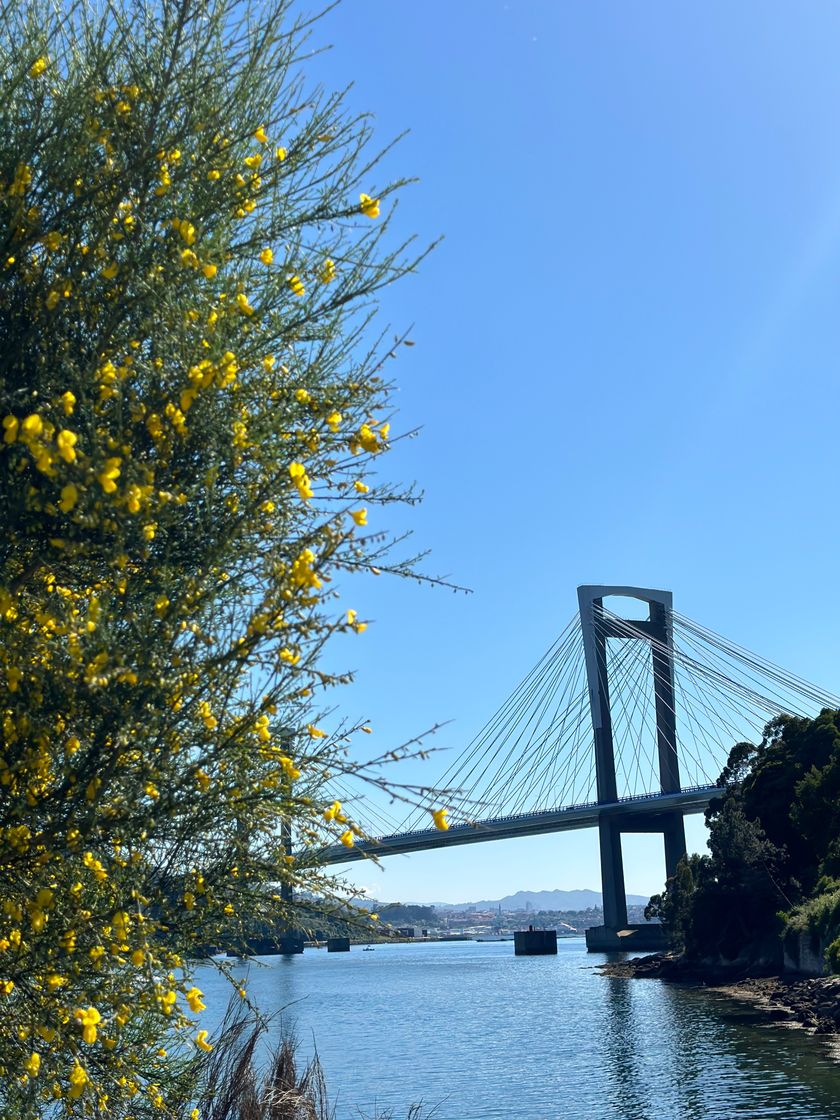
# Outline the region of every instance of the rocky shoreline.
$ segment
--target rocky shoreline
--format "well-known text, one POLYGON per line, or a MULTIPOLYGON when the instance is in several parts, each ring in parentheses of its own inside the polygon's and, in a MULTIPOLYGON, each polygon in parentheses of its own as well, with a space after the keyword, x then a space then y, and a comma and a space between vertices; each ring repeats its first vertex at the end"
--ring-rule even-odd
POLYGON ((730 998, 748 1003, 768 1020, 806 1029, 813 1034, 838 1036, 831 1048, 833 1056, 840 1060, 840 976, 806 977, 791 975, 747 975, 735 969, 691 964, 672 954, 663 953, 600 965, 597 970, 605 975, 630 978, 656 978, 674 982, 701 985, 730 998))

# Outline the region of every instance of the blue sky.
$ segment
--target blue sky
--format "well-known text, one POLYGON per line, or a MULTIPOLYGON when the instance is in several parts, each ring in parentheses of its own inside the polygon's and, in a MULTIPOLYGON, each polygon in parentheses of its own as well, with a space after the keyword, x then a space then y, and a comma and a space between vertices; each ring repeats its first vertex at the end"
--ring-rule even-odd
MULTIPOLYGON (((346 0, 316 27, 312 44, 334 46, 305 69, 332 88, 354 82, 348 104, 372 112, 381 143, 410 128, 370 193, 390 174, 420 177, 402 196, 393 225, 425 242, 446 236, 418 274, 385 292, 383 316, 397 331, 413 323, 414 346, 388 368, 398 385, 396 430, 422 429, 381 463, 388 478, 418 481, 426 496, 420 508, 372 510, 371 527, 413 531, 416 547, 433 551, 425 566, 473 589, 469 596, 379 578, 346 586, 346 601, 376 624, 335 651, 358 671, 356 684, 334 696, 346 716, 370 718, 375 731, 363 747, 382 750, 446 720, 435 746, 456 749, 468 741, 553 641, 574 611, 578 583, 619 583, 671 588, 678 610, 836 692, 840 686, 836 419, 840 349, 840 149, 836 127, 840 82, 836 58, 840 11, 830 3, 563 3, 552 0, 398 0, 382 5, 346 0)), ((450 900, 499 896, 515 889, 599 887, 597 840, 589 831, 419 855, 353 871, 353 879, 383 899, 450 900)), ((658 840, 642 837, 625 844, 628 889, 639 894, 659 889, 663 872, 658 840)), ((405 779, 435 782, 434 758, 405 779)), ((702 824, 690 818, 689 841, 702 845, 702 824)))

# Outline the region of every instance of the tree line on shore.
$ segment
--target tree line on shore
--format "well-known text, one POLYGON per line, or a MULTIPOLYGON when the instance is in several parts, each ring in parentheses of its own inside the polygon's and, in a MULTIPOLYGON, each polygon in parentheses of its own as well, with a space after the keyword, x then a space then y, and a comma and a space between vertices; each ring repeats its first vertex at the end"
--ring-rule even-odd
POLYGON ((713 800, 706 813, 709 853, 684 857, 663 893, 652 898, 646 913, 663 921, 672 944, 687 960, 770 968, 781 966, 784 949, 804 934, 811 949, 823 957, 827 971, 840 972, 840 710, 824 709, 814 720, 782 714, 767 724, 759 744, 741 742, 733 747, 721 776, 722 794, 713 800))

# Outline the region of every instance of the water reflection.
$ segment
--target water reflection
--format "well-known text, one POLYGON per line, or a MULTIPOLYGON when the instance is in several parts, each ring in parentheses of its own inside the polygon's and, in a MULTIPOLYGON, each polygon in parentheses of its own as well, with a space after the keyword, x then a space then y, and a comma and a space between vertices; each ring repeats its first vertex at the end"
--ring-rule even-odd
POLYGON ((609 976, 604 983, 606 1009, 605 1020, 606 1027, 603 1040, 605 1073, 610 1083, 609 1097, 612 1114, 619 1120, 636 1120, 643 1115, 647 1099, 646 1089, 641 1061, 638 1017, 634 1012, 634 991, 629 982, 609 976))
POLYGON ((792 1120, 836 1120, 840 1115, 840 1070, 821 1050, 818 1043, 799 1033, 786 1034, 777 1027, 769 1028, 764 1020, 699 987, 606 977, 602 978, 606 1029, 602 1046, 612 1114, 620 1120, 728 1120, 732 1117, 788 1118, 792 1120))
MULTIPOLYGON (((515 958, 506 943, 379 946, 376 953, 327 954, 309 951, 302 957, 266 959, 268 967, 250 967, 247 989, 265 1014, 283 1009, 283 1023, 294 1023, 305 1056, 317 1046, 333 1096, 338 1096, 337 1120, 353 1120, 387 1108, 400 1120, 418 1099, 436 1107, 435 1120, 553 1120, 558 1118, 636 1120, 840 1120, 840 1066, 829 1063, 815 1043, 798 1033, 760 1027, 728 1001, 702 989, 605 977, 592 970, 597 958, 587 956, 580 942, 565 942, 555 958, 515 958)), ((199 982, 212 1014, 222 1014, 228 989, 208 970, 199 982)))

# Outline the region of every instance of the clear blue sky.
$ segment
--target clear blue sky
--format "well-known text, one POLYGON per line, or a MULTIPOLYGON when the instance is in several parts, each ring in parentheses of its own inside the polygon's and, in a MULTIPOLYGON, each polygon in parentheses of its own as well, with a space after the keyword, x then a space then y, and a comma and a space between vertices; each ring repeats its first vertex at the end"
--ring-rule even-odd
MULTIPOLYGON (((456 748, 467 742, 553 640, 575 609, 575 586, 588 581, 670 587, 678 610, 819 683, 840 688, 837 484, 838 366, 840 362, 840 70, 840 10, 830 3, 714 2, 701 5, 540 0, 392 0, 387 5, 347 0, 316 28, 313 42, 334 47, 306 70, 332 87, 354 82, 349 104, 373 112, 380 141, 410 128, 386 169, 421 179, 402 196, 395 222, 400 232, 446 238, 419 273, 386 292, 384 317, 398 329, 414 322, 415 346, 389 365, 399 387, 396 429, 423 428, 382 463, 390 478, 417 479, 427 496, 419 509, 371 511, 373 528, 413 529, 416 546, 433 550, 426 566, 474 589, 469 597, 382 579, 348 585, 347 602, 376 623, 335 652, 357 670, 357 684, 334 696, 348 717, 369 717, 376 732, 363 746, 382 750, 438 722, 452 720, 436 745, 456 748)), ((352 875, 382 899, 451 900, 499 896, 515 889, 599 887, 597 842, 591 831, 393 859, 352 875)), ((625 846, 628 890, 642 894, 661 888, 659 841, 644 837, 625 846)), ((691 845, 702 844, 702 826, 692 817, 691 845)), ((435 781, 434 759, 419 780, 435 781)))

